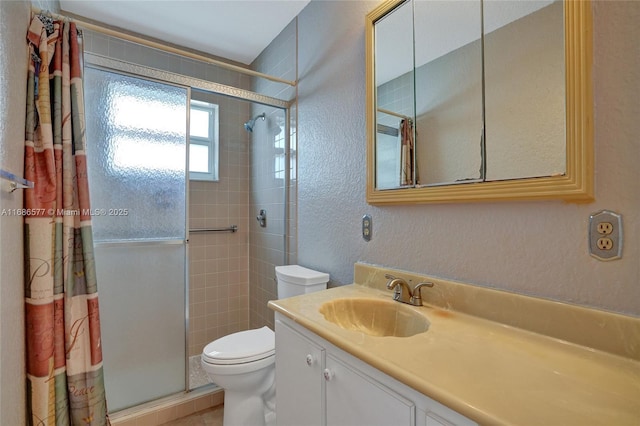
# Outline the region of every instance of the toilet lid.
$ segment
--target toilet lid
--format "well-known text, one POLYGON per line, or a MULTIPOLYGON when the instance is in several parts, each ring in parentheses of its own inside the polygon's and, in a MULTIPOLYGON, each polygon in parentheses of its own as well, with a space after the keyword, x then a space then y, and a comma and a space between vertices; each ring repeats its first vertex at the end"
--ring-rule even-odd
POLYGON ((275 335, 273 331, 266 326, 259 329, 254 329, 233 333, 213 341, 204 348, 202 356, 204 361, 214 364, 236 364, 254 361, 269 357, 275 353, 275 335))

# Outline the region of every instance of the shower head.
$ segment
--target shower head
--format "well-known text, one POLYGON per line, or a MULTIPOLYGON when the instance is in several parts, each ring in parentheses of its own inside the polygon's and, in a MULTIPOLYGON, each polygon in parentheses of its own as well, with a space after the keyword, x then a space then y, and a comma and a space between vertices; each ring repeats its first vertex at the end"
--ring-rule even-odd
POLYGON ((263 113, 258 115, 255 117, 244 123, 244 128, 249 132, 253 132, 253 126, 255 125, 255 121, 259 118, 262 118, 262 120, 266 120, 266 115, 263 111, 263 113))

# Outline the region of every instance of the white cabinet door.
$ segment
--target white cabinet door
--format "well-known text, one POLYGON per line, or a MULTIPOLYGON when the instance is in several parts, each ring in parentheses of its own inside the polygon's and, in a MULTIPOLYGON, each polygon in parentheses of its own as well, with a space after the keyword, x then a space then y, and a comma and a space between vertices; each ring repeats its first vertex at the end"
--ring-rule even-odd
POLYGON ((323 381, 324 355, 324 349, 311 341, 278 320, 276 320, 276 421, 278 426, 297 426, 324 425, 324 406, 323 399, 324 385, 323 381))
POLYGON ((426 426, 477 426, 477 424, 469 419, 454 411, 431 400, 429 402, 431 406, 430 409, 425 418, 426 422, 426 426))
POLYGON ((426 418, 426 426, 452 426, 452 424, 443 419, 438 416, 431 413, 427 413, 426 418))
POLYGON ((334 357, 330 354, 326 354, 326 367, 323 373, 326 383, 326 426, 409 426, 415 424, 415 407, 413 403, 387 387, 363 374, 353 367, 334 357))

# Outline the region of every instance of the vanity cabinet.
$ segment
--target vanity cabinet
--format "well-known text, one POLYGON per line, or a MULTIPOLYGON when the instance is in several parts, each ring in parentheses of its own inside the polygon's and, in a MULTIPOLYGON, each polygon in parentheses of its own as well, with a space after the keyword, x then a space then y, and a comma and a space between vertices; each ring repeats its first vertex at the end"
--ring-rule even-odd
POLYGON ((433 426, 476 425, 472 421, 396 380, 340 349, 276 311, 276 421, 279 426, 323 425, 330 426, 433 426))
POLYGON ((276 357, 276 417, 278 425, 303 426, 320 425, 324 424, 324 404, 323 400, 324 388, 323 372, 324 368, 324 349, 280 322, 276 320, 276 353, 280 352, 276 357))
POLYGON ((327 426, 352 425, 382 426, 395 425, 415 425, 415 404, 401 395, 359 371, 354 365, 350 364, 331 354, 326 354, 326 367, 323 374, 326 381, 326 422, 327 426))

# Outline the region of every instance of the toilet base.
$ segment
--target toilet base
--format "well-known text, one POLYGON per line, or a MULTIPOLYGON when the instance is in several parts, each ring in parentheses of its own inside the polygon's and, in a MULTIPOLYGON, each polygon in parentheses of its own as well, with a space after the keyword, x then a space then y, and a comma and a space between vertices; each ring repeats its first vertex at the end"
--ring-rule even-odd
POLYGON ((275 426, 275 385, 273 391, 268 391, 263 397, 255 395, 249 396, 245 393, 229 391, 225 389, 223 422, 223 426, 275 426))
POLYGON ((224 403, 223 426, 275 426, 275 420, 275 356, 271 355, 265 358, 248 363, 234 364, 210 364, 203 359, 202 365, 214 383, 224 389, 224 403))

